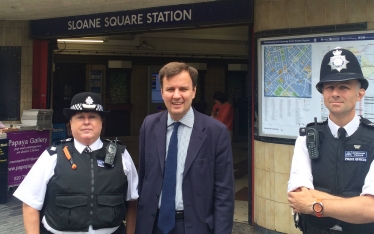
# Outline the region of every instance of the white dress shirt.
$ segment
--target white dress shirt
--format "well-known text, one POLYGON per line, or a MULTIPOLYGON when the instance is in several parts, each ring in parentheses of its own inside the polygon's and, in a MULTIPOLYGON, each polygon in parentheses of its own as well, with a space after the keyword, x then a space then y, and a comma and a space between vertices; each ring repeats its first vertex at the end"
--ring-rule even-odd
MULTIPOLYGON (((178 150, 177 161, 176 184, 176 199, 175 197, 176 210, 184 210, 182 189, 183 177, 185 162, 187 154, 187 151, 189 144, 194 122, 194 113, 192 108, 190 108, 186 115, 180 120, 181 124, 178 129, 178 150)), ((166 154, 165 159, 166 161, 170 139, 171 135, 173 131, 173 125, 175 121, 171 117, 168 112, 167 128, 166 145, 166 154)), ((159 208, 161 204, 161 199, 162 193, 161 194, 159 202, 159 208)))

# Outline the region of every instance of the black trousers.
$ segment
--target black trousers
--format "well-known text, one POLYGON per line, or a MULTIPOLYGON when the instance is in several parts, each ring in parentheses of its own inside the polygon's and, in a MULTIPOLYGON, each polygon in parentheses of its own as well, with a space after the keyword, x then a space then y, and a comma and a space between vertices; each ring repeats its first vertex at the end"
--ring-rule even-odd
POLYGON ((303 230, 303 233, 306 234, 343 234, 343 232, 335 230, 329 230, 321 229, 312 225, 307 222, 305 222, 305 230, 303 230))

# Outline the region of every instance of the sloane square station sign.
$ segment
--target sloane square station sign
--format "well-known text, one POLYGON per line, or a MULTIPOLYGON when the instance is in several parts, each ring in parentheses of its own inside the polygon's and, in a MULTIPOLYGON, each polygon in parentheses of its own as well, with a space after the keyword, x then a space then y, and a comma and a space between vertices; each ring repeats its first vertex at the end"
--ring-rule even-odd
POLYGON ((127 11, 104 13, 76 16, 46 19, 36 20, 30 21, 31 33, 31 38, 51 38, 67 36, 73 37, 119 33, 126 32, 132 32, 156 29, 177 28, 189 28, 205 26, 220 25, 241 24, 253 22, 253 0, 226 0, 222 1, 217 1, 189 4, 151 8, 127 11))

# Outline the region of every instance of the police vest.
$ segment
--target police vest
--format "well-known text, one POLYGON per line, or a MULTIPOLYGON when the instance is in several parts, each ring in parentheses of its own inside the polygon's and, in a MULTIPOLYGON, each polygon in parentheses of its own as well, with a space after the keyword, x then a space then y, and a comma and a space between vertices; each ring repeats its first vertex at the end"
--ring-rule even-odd
MULTIPOLYGON (((314 189, 341 197, 350 197, 359 196, 362 191, 364 181, 374 157, 374 129, 370 121, 361 117, 361 122, 356 132, 352 135, 342 140, 335 138, 331 132, 326 121, 322 123, 318 123, 316 127, 320 134, 320 139, 319 158, 311 160, 314 189)), ((366 224, 351 224, 335 219, 325 217, 321 218, 310 215, 305 215, 306 221, 315 226, 322 229, 329 229, 336 225, 342 227, 344 233, 374 233, 374 223, 366 224)), ((308 127, 313 124, 309 124, 308 127)))
MULTIPOLYGON (((108 167, 104 166, 105 151, 108 142, 103 141, 104 145, 101 149, 88 153, 84 153, 80 154, 75 148, 73 142, 66 142, 56 146, 57 158, 54 174, 48 183, 44 205, 44 214, 49 225, 56 230, 63 231, 88 231, 89 225, 92 225, 94 230, 104 228, 109 228, 119 226, 125 217, 126 211, 126 197, 128 184, 127 179, 122 166, 122 154, 126 148, 122 145, 118 145, 113 167, 108 167), (63 146, 67 146, 77 168, 74 170, 63 152, 63 146)), ((51 147, 47 150, 51 153, 51 147)))

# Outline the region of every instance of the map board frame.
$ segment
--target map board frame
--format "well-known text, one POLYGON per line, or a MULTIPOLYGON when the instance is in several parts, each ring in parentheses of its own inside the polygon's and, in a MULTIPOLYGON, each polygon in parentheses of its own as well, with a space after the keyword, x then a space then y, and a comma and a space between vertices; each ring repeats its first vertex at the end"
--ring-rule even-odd
POLYGON ((369 82, 369 86, 366 92, 364 99, 356 104, 356 113, 374 122, 374 31, 354 31, 354 32, 300 35, 296 36, 259 38, 257 41, 258 71, 258 115, 259 127, 258 132, 259 136, 293 139, 297 138, 300 127, 304 127, 306 124, 314 121, 314 117, 317 117, 317 121, 324 121, 328 116, 328 112, 323 103, 322 95, 317 91, 315 87, 319 80, 321 62, 325 54, 336 47, 340 47, 352 51, 358 59, 361 65, 364 76, 369 82))

